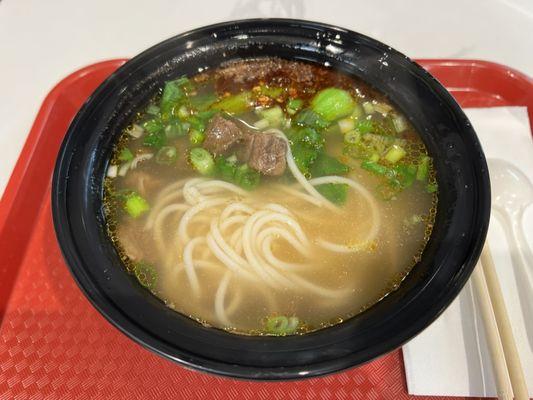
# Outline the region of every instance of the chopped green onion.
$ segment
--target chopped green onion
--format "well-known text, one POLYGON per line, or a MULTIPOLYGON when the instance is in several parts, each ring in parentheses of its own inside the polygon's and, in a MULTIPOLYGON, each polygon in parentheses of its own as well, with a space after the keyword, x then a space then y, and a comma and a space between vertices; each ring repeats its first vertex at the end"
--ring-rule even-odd
POLYGON ((125 177, 130 168, 132 163, 132 161, 126 161, 128 162, 123 163, 118 170, 118 176, 125 177))
POLYGON ((191 129, 189 132, 189 140, 192 145, 198 145, 202 143, 205 139, 205 135, 204 133, 200 131, 195 129, 191 129))
POLYGON ((164 129, 164 126, 162 121, 158 118, 153 118, 143 122, 142 127, 149 133, 154 133, 159 132, 164 129))
POLYGON ((235 183, 246 190, 251 190, 255 188, 259 185, 260 181, 260 173, 251 168, 246 164, 244 164, 237 168, 234 175, 234 179, 235 183))
POLYGON ((155 159, 156 163, 163 165, 171 165, 176 162, 176 161, 178 157, 177 149, 175 147, 171 146, 162 146, 164 147, 160 148, 156 154, 155 159))
POLYGON ((231 114, 239 114, 243 113, 247 111, 251 108, 252 104, 252 98, 250 92, 243 92, 241 93, 223 98, 216 103, 212 105, 212 108, 217 110, 224 111, 231 114))
POLYGON ((370 114, 374 113, 374 105, 370 102, 364 102, 362 105, 362 107, 364 111, 366 114, 370 114))
POLYGON ((201 132, 205 132, 204 131, 206 127, 206 121, 198 116, 193 116, 188 119, 188 122, 191 128, 201 132))
POLYGON ((119 160, 122 161, 130 161, 135 157, 129 148, 123 148, 120 153, 118 157, 119 160))
POLYGON ((361 134, 357 131, 354 130, 350 131, 349 131, 344 134, 344 142, 348 144, 354 144, 359 142, 361 138, 361 134))
POLYGON ((362 168, 378 175, 387 175, 388 171, 390 170, 386 167, 373 161, 363 161, 361 164, 361 168, 362 168))
POLYGON ((434 193, 438 191, 438 185, 435 183, 431 183, 427 185, 426 190, 429 193, 434 193))
POLYGON ((170 122, 166 125, 164 130, 165 134, 168 139, 174 139, 178 137, 180 137, 186 134, 187 130, 185 127, 186 124, 181 123, 179 120, 175 120, 170 122))
POLYGON ((177 114, 177 116, 182 119, 186 119, 190 116, 190 112, 187 108, 187 107, 183 105, 178 109, 177 114))
POLYGON ((296 332, 299 326, 300 322, 297 317, 291 317, 287 318, 286 316, 272 316, 267 318, 265 325, 266 331, 268 333, 276 335, 283 335, 292 334, 296 332))
POLYGON ((407 124, 405 120, 402 116, 394 116, 392 119, 392 123, 394 128, 397 133, 400 133, 407 129, 407 124))
POLYGON ((151 115, 158 116, 160 112, 160 107, 154 104, 149 104, 149 105, 146 110, 146 113, 151 115))
POLYGON ((202 148, 194 148, 190 150, 190 161, 194 169, 203 175, 210 176, 215 172, 215 163, 212 155, 206 150, 202 148))
POLYGON ((109 165, 107 172, 107 177, 110 178, 116 178, 118 173, 118 166, 116 165, 109 165))
POLYGON ((144 133, 144 129, 139 125, 134 123, 128 131, 128 134, 134 138, 137 139, 141 137, 144 133))
POLYGON ((400 160, 407 154, 406 151, 400 146, 395 144, 391 146, 391 147, 387 152, 384 157, 387 161, 393 164, 397 163, 400 160))
POLYGON ((237 167, 236 166, 236 158, 234 162, 228 158, 222 157, 224 156, 220 156, 215 159, 216 170, 217 174, 224 180, 230 182, 234 182, 234 178, 237 167))
POLYGON ((284 316, 276 316, 274 317, 269 317, 267 320, 266 324, 266 328, 268 333, 277 334, 281 335, 286 333, 286 330, 288 326, 288 318, 284 316))
POLYGON ((427 179, 429 171, 430 157, 428 156, 422 156, 420 160, 417 171, 416 178, 416 179, 420 181, 424 181, 427 179))
POLYGON ((295 115, 297 111, 301 109, 304 103, 303 100, 299 99, 289 99, 287 102, 286 106, 286 110, 289 115, 295 115))
POLYGON ((137 218, 146 212, 151 208, 148 203, 145 199, 135 192, 132 192, 127 195, 124 205, 124 209, 132 218, 137 218))
POLYGON ((366 119, 359 122, 358 123, 356 127, 356 130, 362 134, 364 134, 363 135, 372 131, 374 127, 373 124, 374 123, 370 120, 366 120, 366 119))
POLYGON ((372 153, 369 157, 369 159, 368 160, 372 162, 378 162, 380 158, 380 157, 378 153, 372 153))
POLYGON ((354 130, 355 126, 355 121, 351 118, 346 118, 339 120, 338 123, 340 131, 344 134, 345 133, 354 130))
POLYGON ((385 116, 392 110, 392 107, 389 105, 385 103, 381 103, 379 102, 373 105, 375 111, 385 116))
POLYGON ((294 333, 297 329, 299 325, 299 319, 300 318, 292 316, 294 317, 289 317, 288 320, 287 333, 294 333))
POLYGON ((356 103, 354 106, 354 110, 352 113, 352 117, 356 120, 362 117, 364 113, 364 111, 360 104, 356 103))
POLYGON ((312 110, 322 117, 325 121, 331 122, 349 115, 353 112, 355 103, 349 92, 338 88, 331 87, 331 88, 324 89, 317 93, 311 101, 311 106, 312 110))
POLYGON ((148 263, 142 262, 138 262, 133 265, 133 270, 134 274, 141 285, 142 285, 150 290, 154 289, 157 282, 157 274, 154 267, 148 263))
POLYGON ((161 131, 157 132, 155 132, 151 133, 146 136, 145 137, 143 141, 143 145, 150 147, 159 148, 165 145, 166 141, 165 133, 161 131))

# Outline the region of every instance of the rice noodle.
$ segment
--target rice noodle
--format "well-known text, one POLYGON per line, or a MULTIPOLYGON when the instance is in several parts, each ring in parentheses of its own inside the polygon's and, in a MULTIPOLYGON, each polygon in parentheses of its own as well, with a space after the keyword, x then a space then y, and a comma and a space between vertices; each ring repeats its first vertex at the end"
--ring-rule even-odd
MULTIPOLYGON (((185 271, 192 293, 196 296, 209 295, 201 291, 204 274, 209 277, 214 273, 219 276, 214 298, 212 314, 223 326, 231 326, 230 316, 239 308, 244 296, 237 281, 243 279, 255 283, 254 288, 267 310, 276 311, 275 291, 287 289, 292 291, 309 292, 329 301, 345 298, 351 291, 347 289, 332 289, 324 287, 301 275, 313 269, 312 257, 314 249, 318 246, 333 252, 343 253, 359 251, 375 239, 381 225, 378 207, 371 193, 354 180, 343 177, 329 176, 307 180, 298 169, 288 146, 287 165, 298 183, 298 187, 275 186, 292 197, 303 201, 319 210, 325 208, 341 211, 316 191, 315 186, 330 183, 347 185, 365 200, 365 205, 369 207, 371 218, 371 225, 363 240, 352 246, 331 242, 322 238, 311 242, 300 222, 313 220, 313 209, 304 211, 276 203, 262 203, 250 197, 250 193, 228 182, 199 178, 181 180, 161 190, 148 214, 144 229, 151 231, 156 247, 170 272, 185 271), (279 240, 301 258, 301 262, 290 262, 273 253, 273 247, 279 240), (165 230, 172 226, 172 243, 165 243, 165 230), (199 278, 196 270, 200 268, 206 269, 199 278), (227 297, 229 292, 231 297, 228 304, 227 297)), ((272 129, 268 131, 276 134, 288 141, 281 131, 272 129)))
POLYGON ((281 130, 275 129, 269 129, 266 133, 271 133, 275 134, 286 142, 287 148, 286 157, 286 161, 290 171, 294 177, 300 184, 311 196, 315 198, 321 202, 320 204, 327 207, 331 209, 337 209, 334 205, 319 193, 309 182, 301 172, 295 162, 292 153, 291 149, 290 144, 286 136, 281 130))
POLYGON ((318 239, 317 243, 328 250, 343 253, 360 251, 367 247, 376 237, 381 226, 381 217, 375 200, 370 192, 365 187, 351 179, 337 176, 326 176, 312 179, 308 182, 313 185, 330 184, 345 184, 347 185, 356 191, 364 198, 370 207, 371 213, 372 226, 367 235, 362 241, 354 245, 342 245, 333 243, 322 239, 318 239))
POLYGON ((195 246, 199 243, 204 241, 204 239, 200 237, 197 237, 188 242, 183 251, 183 262, 188 279, 192 289, 194 293, 198 296, 200 292, 200 288, 198 279, 195 270, 193 262, 193 250, 195 246))
POLYGON ((229 326, 231 325, 226 313, 224 306, 224 302, 227 289, 229 282, 231 278, 231 272, 227 271, 221 281, 216 293, 215 298, 215 313, 219 321, 225 326, 229 326))

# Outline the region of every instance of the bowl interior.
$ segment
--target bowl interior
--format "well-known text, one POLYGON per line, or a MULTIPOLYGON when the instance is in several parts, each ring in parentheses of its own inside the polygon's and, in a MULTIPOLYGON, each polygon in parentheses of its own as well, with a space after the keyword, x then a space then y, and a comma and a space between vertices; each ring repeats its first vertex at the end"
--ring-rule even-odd
POLYGON ((70 126, 57 161, 53 186, 53 207, 55 228, 62 250, 75 279, 92 303, 116 326, 139 343, 169 358, 202 370, 240 377, 264 379, 288 379, 328 373, 365 362, 397 347, 423 329, 445 309, 465 283, 477 259, 487 231, 490 202, 488 174, 482 150, 470 123, 446 90, 422 68, 391 48, 360 34, 316 23, 290 20, 250 20, 215 25, 176 36, 146 51, 128 62, 103 83, 87 101, 70 126), (397 290, 365 312, 339 325, 302 336, 276 338, 270 337, 246 337, 204 327, 166 307, 126 273, 115 250, 106 233, 102 204, 102 183, 115 140, 136 111, 151 98, 164 81, 183 75, 194 75, 201 69, 212 68, 227 60, 271 56, 326 65, 362 79, 386 95, 404 113, 419 132, 435 162, 439 187, 439 205, 433 233, 420 261, 397 290))

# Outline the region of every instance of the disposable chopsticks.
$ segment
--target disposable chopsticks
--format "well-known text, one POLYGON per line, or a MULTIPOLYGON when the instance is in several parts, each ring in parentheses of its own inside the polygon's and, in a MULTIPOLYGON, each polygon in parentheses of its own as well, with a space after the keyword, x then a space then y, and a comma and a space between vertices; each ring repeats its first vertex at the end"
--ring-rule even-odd
POLYGON ((520 360, 503 297, 488 244, 485 244, 480 261, 473 272, 473 284, 484 324, 496 381, 498 395, 499 399, 512 399, 514 394, 516 400, 529 400, 528 392, 520 360))

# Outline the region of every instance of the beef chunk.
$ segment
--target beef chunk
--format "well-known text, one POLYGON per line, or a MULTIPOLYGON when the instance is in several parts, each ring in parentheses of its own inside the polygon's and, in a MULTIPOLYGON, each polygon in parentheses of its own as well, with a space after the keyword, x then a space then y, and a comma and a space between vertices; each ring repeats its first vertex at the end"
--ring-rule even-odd
POLYGON ((244 134, 243 130, 233 122, 224 118, 217 114, 210 121, 205 131, 206 136, 203 145, 203 147, 213 154, 216 155, 224 154, 243 138, 244 134))
POLYGON ((250 158, 254 141, 254 137, 257 135, 253 133, 248 133, 246 134, 245 134, 237 150, 236 154, 237 158, 240 162, 247 163, 250 158))
POLYGON ((279 176, 284 173, 286 166, 286 160, 287 144, 283 139, 273 134, 267 133, 259 133, 255 134, 251 134, 246 137, 243 149, 241 156, 248 157, 247 161, 249 166, 263 174, 269 176, 279 176))

